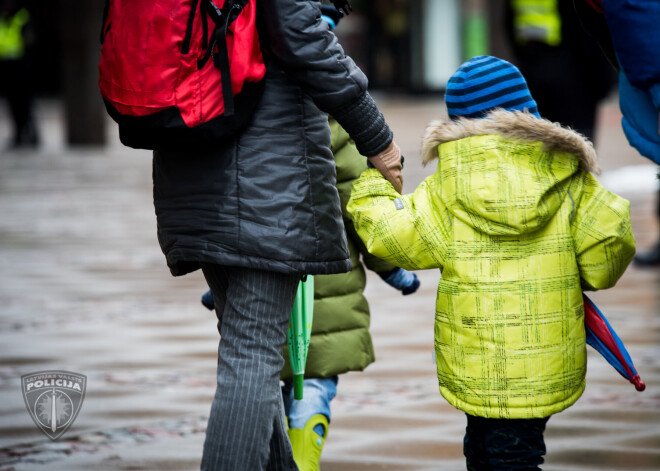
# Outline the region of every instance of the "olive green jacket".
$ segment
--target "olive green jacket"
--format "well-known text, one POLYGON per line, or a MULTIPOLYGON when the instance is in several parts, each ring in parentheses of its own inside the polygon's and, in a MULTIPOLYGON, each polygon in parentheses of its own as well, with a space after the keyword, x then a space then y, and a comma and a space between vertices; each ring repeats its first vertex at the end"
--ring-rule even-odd
POLYGON ((629 202, 606 190, 589 172, 597 170, 594 147, 577 133, 521 112, 496 111, 483 119, 431 123, 424 137, 424 161, 439 157, 437 172, 428 178, 411 194, 401 195, 375 170, 367 170, 355 184, 348 207, 357 229, 371 253, 409 270, 439 268, 443 274, 436 294, 435 345, 439 385, 442 395, 454 406, 472 415, 494 418, 523 418, 546 417, 574 404, 585 388, 586 354, 582 291, 613 287, 634 256, 635 244, 630 223, 629 202))
MULTIPOLYGON (((350 371, 361 371, 374 361, 374 351, 369 330, 370 316, 368 303, 363 293, 366 283, 366 275, 364 266, 375 272, 390 272, 396 266, 370 255, 357 235, 353 226, 352 219, 345 209, 349 198, 352 184, 367 167, 365 158, 358 153, 353 142, 348 135, 334 120, 330 119, 332 138, 331 148, 334 154, 337 173, 337 187, 340 197, 349 250, 353 269, 347 273, 328 275, 315 275, 314 280, 315 296, 312 331, 305 371, 305 378, 325 378, 350 371)), ((286 363, 281 375, 283 380, 291 377, 288 349, 285 345, 284 356, 286 363)))

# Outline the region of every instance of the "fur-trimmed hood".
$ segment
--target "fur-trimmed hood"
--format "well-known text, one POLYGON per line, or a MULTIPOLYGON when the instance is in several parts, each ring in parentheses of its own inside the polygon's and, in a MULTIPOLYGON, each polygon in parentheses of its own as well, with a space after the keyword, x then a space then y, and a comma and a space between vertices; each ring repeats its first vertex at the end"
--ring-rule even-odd
POLYGON ((580 169, 597 174, 601 171, 598 166, 596 153, 592 143, 579 133, 545 119, 540 119, 526 112, 497 109, 480 119, 469 119, 461 118, 455 121, 433 121, 427 127, 423 136, 422 153, 424 165, 438 157, 438 145, 448 142, 474 136, 496 134, 508 139, 532 142, 542 142, 544 150, 550 152, 568 153, 578 158, 580 169))
POLYGON ((481 119, 460 119, 454 122, 435 122, 430 124, 425 134, 423 148, 425 163, 439 156, 437 173, 431 178, 437 179, 439 192, 432 197, 439 198, 452 215, 481 232, 494 235, 519 235, 542 228, 563 206, 570 219, 571 195, 569 190, 572 180, 584 171, 598 172, 596 155, 592 144, 579 134, 552 122, 534 117, 528 113, 498 110, 481 119))

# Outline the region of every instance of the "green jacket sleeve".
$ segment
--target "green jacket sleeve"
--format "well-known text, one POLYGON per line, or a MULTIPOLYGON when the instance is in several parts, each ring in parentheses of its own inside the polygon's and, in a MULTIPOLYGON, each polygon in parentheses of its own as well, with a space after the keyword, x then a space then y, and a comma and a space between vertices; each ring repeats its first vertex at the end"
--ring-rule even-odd
POLYGON ((353 222, 358 233, 370 253, 405 269, 412 270, 434 268, 442 268, 446 250, 446 232, 440 222, 433 214, 434 209, 428 196, 426 182, 422 183, 413 194, 399 195, 390 183, 375 169, 369 169, 364 172, 354 184, 347 209, 353 217, 353 222))
POLYGON ((635 242, 631 227, 630 214, 630 205, 628 201, 606 190, 591 174, 585 173, 582 178, 583 190, 580 200, 575 202, 575 212, 572 224, 572 234, 576 249, 576 254, 583 290, 595 290, 604 289, 614 286, 633 258, 635 251, 635 242))

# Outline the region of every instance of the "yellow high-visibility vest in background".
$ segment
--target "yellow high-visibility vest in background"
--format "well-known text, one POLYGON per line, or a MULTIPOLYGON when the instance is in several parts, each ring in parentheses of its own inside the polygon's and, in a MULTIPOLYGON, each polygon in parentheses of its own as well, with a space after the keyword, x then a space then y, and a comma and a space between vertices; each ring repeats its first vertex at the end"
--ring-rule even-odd
POLYGON ((24 26, 29 20, 29 12, 25 9, 21 9, 12 16, 0 18, 0 60, 19 59, 23 57, 25 53, 25 46, 22 34, 22 30, 24 26))
POLYGON ((511 0, 514 13, 514 27, 516 40, 522 44, 532 41, 542 42, 551 46, 558 46, 561 42, 561 20, 558 9, 558 0, 511 0))

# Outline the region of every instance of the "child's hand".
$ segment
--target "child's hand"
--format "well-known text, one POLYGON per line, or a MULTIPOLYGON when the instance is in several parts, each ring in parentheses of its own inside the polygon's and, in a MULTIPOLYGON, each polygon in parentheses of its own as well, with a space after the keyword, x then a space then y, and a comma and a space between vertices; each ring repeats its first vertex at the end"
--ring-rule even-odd
POLYGON ((408 295, 414 293, 420 287, 420 282, 415 273, 406 270, 398 267, 390 272, 382 273, 378 273, 381 278, 387 283, 393 287, 401 291, 403 295, 408 295))
POLYGON ((202 304, 208 309, 210 310, 214 310, 214 298, 211 290, 209 290, 203 294, 201 300, 202 304))

